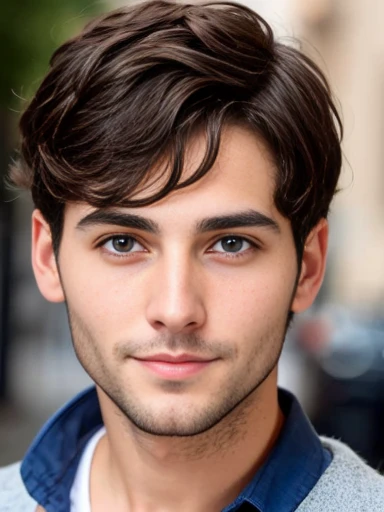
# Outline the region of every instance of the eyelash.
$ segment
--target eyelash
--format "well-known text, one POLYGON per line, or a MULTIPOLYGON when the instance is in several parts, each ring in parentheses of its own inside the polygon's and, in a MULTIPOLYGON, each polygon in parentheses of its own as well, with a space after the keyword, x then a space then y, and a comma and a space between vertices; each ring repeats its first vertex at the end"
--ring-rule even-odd
POLYGON ((145 251, 124 252, 120 253, 116 252, 112 252, 104 248, 103 247, 109 242, 115 239, 122 238, 130 239, 133 241, 138 243, 144 247, 146 245, 140 241, 137 237, 124 233, 116 233, 105 238, 101 240, 96 244, 96 248, 102 250, 104 249, 104 252, 108 254, 108 256, 118 258, 127 258, 131 257, 137 253, 141 253, 145 251))
MULTIPOLYGON (((244 257, 250 251, 261 250, 261 245, 254 241, 246 237, 235 234, 228 234, 215 239, 210 245, 211 248, 221 241, 232 237, 243 241, 249 244, 251 247, 240 252, 233 253, 224 251, 213 251, 209 248, 208 252, 212 254, 219 254, 223 257, 231 259, 244 257)), ((109 242, 120 237, 122 238, 126 238, 138 243, 144 247, 145 245, 135 236, 124 233, 117 233, 101 240, 97 243, 96 248, 101 249, 109 242)), ((103 249, 109 256, 117 258, 126 258, 133 257, 137 253, 142 253, 145 251, 138 251, 122 253, 107 251, 109 250, 103 249)))
POLYGON ((230 259, 241 258, 246 256, 250 252, 261 249, 261 246, 255 242, 255 241, 243 236, 234 234, 229 234, 220 237, 213 242, 209 247, 214 247, 218 243, 227 239, 234 238, 243 242, 249 243, 250 247, 246 249, 239 252, 232 252, 234 253, 223 251, 217 251, 209 250, 210 253, 215 254, 220 254, 220 256, 230 259))

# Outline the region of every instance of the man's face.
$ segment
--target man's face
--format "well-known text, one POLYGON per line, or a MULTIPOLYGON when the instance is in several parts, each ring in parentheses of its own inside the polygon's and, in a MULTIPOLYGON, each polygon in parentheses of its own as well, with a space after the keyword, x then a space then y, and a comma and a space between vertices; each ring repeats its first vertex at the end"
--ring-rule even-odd
MULTIPOLYGON (((67 302, 75 349, 81 363, 94 381, 134 424, 144 431, 160 435, 193 435, 204 431, 216 424, 262 384, 276 366, 282 345, 297 278, 296 253, 289 221, 280 215, 273 202, 274 167, 266 151, 253 135, 244 129, 232 128, 225 132, 219 157, 209 174, 193 185, 171 194, 161 201, 150 206, 131 209, 121 208, 100 212, 86 204, 67 205, 59 259, 61 282, 67 302)), ((199 158, 203 149, 203 139, 196 139, 191 147, 186 173, 199 158)))

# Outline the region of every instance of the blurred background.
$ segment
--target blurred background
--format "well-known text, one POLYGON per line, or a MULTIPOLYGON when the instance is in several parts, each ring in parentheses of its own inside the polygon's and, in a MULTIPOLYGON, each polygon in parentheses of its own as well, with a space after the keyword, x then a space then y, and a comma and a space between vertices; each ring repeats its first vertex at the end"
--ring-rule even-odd
MULTIPOLYGON (((384 146, 383 141, 384 115, 384 3, 376 0, 247 0, 246 4, 254 8, 270 22, 281 38, 299 37, 303 42, 303 50, 316 60, 325 72, 339 101, 345 126, 344 150, 345 160, 339 193, 335 199, 330 217, 331 235, 327 275, 316 305, 296 320, 287 338, 280 366, 280 383, 297 394, 320 434, 334 435, 348 443, 376 468, 384 469, 384 346, 384 146)), ((91 383, 73 354, 64 306, 45 302, 39 294, 32 275, 30 263, 30 216, 32 205, 28 195, 7 190, 3 179, 17 146, 17 123, 19 115, 43 77, 53 50, 82 27, 89 17, 124 3, 115 1, 91 2, 87 0, 14 0, 0 3, 1 78, 0 83, 0 466, 19 459, 44 421, 69 398, 91 383)))

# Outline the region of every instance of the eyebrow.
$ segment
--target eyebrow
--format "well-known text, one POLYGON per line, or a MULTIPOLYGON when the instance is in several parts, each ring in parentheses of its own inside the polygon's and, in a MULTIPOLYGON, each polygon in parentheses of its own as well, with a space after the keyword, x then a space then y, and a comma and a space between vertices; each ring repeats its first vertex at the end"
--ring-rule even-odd
MULTIPOLYGON (((258 227, 270 229, 280 234, 280 227, 276 221, 262 213, 258 211, 250 209, 245 211, 205 218, 196 223, 196 233, 205 233, 211 231, 225 230, 243 227, 258 227)), ((76 227, 78 229, 99 225, 113 225, 145 231, 154 234, 160 234, 161 230, 159 225, 154 221, 136 214, 98 209, 87 215, 79 221, 76 227)))
POLYGON ((82 218, 77 224, 76 228, 79 229, 91 226, 102 225, 115 225, 128 228, 132 228, 141 230, 155 234, 160 234, 160 226, 155 222, 139 215, 128 213, 118 212, 111 210, 103 210, 96 210, 82 218))
POLYGON ((277 233, 280 233, 280 228, 277 222, 271 218, 258 211, 250 209, 245 211, 232 214, 228 214, 204 219, 198 222, 197 227, 197 232, 203 232, 236 228, 243 227, 259 227, 271 229, 277 233))

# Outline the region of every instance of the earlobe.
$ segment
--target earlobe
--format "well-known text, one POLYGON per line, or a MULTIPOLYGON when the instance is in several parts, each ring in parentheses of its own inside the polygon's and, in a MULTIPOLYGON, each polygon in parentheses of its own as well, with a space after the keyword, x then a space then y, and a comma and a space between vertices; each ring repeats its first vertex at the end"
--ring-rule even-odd
POLYGON ((328 223, 326 219, 322 218, 309 234, 307 238, 303 252, 301 272, 295 295, 291 309, 296 313, 303 311, 312 305, 317 295, 322 283, 324 276, 326 264, 326 260, 328 241, 328 223))
POLYGON ((64 296, 52 243, 52 238, 50 228, 48 224, 39 210, 35 210, 32 215, 32 266, 39 289, 42 294, 48 301, 55 302, 63 302, 64 296))

